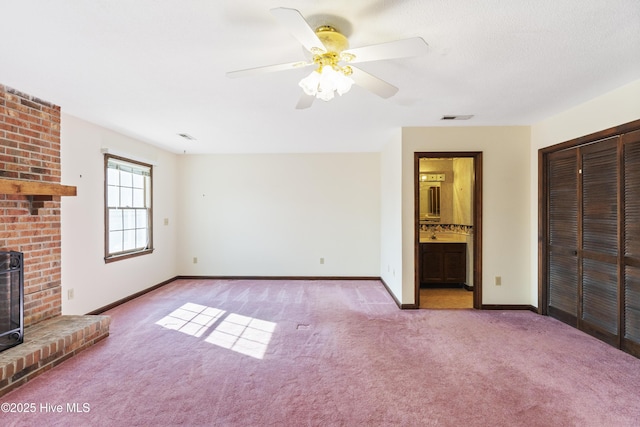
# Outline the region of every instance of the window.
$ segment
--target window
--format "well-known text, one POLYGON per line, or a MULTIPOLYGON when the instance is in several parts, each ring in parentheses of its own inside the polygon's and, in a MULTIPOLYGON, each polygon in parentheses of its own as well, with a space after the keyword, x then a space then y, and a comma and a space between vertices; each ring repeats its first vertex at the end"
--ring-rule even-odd
POLYGON ((152 166, 112 155, 105 154, 105 262, 109 262, 153 252, 152 237, 152 166))

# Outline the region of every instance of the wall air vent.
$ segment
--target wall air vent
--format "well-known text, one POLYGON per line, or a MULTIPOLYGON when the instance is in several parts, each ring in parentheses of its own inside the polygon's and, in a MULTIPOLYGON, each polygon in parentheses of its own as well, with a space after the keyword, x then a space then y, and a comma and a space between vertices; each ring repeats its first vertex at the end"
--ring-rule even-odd
POLYGON ((178 133, 178 137, 179 136, 187 140, 192 141, 197 140, 194 137, 186 133, 178 133))
POLYGON ((443 120, 468 120, 475 116, 473 115, 445 115, 440 119, 443 120))

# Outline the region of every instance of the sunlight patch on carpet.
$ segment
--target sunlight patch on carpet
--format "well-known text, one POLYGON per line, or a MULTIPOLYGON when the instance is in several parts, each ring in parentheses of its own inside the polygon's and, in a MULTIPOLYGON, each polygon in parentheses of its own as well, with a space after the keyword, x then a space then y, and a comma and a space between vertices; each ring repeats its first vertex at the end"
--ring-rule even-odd
POLYGON ((256 358, 262 359, 265 353, 276 325, 275 323, 231 313, 214 330, 204 341, 256 358))
POLYGON ((201 337, 209 330, 213 328, 212 332, 205 338, 206 342, 252 357, 259 359, 263 358, 276 327, 276 323, 228 312, 224 310, 193 303, 187 303, 154 323, 160 326, 196 337, 201 337))
POLYGON ((156 324, 168 329, 174 330, 196 337, 202 336, 221 316, 225 314, 225 311, 203 305, 191 303, 187 303, 182 306, 163 318, 156 322, 156 324))

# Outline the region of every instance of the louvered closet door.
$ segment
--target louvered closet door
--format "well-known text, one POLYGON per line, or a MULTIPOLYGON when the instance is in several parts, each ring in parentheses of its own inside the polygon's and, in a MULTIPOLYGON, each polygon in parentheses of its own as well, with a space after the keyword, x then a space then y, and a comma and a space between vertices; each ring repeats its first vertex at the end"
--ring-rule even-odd
POLYGON ((578 153, 575 149, 548 154, 548 192, 549 221, 547 255, 548 253, 548 301, 547 312, 552 316, 574 326, 577 326, 578 304, 578 263, 577 259, 578 235, 578 153))
POLYGON ((624 153, 624 199, 625 203, 624 214, 625 221, 624 232, 624 279, 623 310, 624 316, 623 329, 624 327, 622 345, 624 349, 640 357, 640 130, 623 135, 624 153))
POLYGON ((617 345, 618 337, 618 204, 618 173, 617 136, 579 149, 581 154, 581 208, 582 214, 581 235, 581 249, 577 252, 581 266, 581 285, 578 290, 580 303, 579 308, 579 327, 607 342, 617 345))

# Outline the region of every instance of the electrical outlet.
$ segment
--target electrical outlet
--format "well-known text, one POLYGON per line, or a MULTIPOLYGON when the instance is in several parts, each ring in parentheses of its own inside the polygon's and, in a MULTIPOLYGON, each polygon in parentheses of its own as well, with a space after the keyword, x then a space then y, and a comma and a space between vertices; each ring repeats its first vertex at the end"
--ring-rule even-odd
POLYGON ((68 300, 70 300, 74 299, 74 289, 72 288, 67 290, 67 296, 68 300))
POLYGON ((501 276, 495 276, 495 284, 496 286, 500 286, 502 285, 502 281, 501 276))
POLYGON ((197 257, 193 257, 193 263, 196 264, 198 263, 198 259, 197 257))
POLYGON ((324 264, 325 262, 325 260, 322 256, 320 259, 320 264, 324 264))

